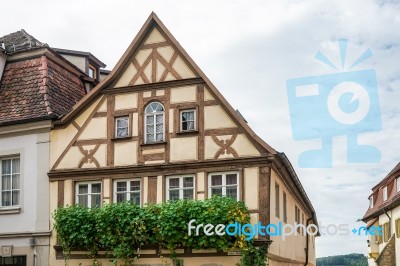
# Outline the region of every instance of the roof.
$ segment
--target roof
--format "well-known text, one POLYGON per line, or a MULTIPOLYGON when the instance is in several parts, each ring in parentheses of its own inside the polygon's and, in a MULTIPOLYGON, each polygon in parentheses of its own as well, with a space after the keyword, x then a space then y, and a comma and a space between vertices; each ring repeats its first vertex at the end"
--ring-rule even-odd
POLYGON ((11 54, 23 51, 25 51, 46 47, 48 47, 48 45, 39 41, 35 38, 29 34, 23 29, 20 29, 22 30, 12 33, 11 33, 0 38, 0 44, 3 43, 4 45, 4 49, 7 54, 11 54))
POLYGON ((55 51, 60 54, 76 56, 80 57, 84 57, 88 58, 97 64, 99 67, 104 68, 106 67, 106 64, 99 60, 99 59, 89 52, 79 51, 65 49, 55 48, 51 48, 55 51))
POLYGON ((386 211, 394 208, 400 205, 400 191, 397 191, 397 184, 396 180, 400 173, 400 163, 398 163, 378 184, 373 187, 373 191, 370 197, 372 196, 373 202, 373 207, 371 208, 369 207, 364 215, 363 220, 364 222, 368 222, 370 219, 375 218, 382 214, 386 211), (387 200, 383 199, 383 187, 387 187, 387 200))
POLYGON ((7 62, 0 85, 0 126, 41 120, 56 119, 67 113, 85 94, 85 88, 79 77, 54 62, 47 57, 43 55, 38 57, 16 62, 7 62))

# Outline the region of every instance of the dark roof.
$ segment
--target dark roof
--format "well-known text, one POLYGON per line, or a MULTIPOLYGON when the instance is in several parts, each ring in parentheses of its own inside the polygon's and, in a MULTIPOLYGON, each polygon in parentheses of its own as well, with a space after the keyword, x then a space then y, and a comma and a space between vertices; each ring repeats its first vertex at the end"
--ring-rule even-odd
POLYGON ((68 55, 81 57, 85 57, 91 60, 98 65, 98 66, 102 68, 106 67, 106 64, 99 60, 99 59, 89 52, 79 51, 71 50, 56 48, 52 48, 53 50, 62 55, 68 55))
POLYGON ((78 75, 73 74, 47 58, 43 54, 41 57, 15 62, 7 62, 0 85, 0 126, 47 119, 56 119, 61 117, 70 111, 73 106, 85 95, 85 89, 83 84, 78 75))
POLYGON ((21 30, 4 36, 0 38, 0 47, 3 42, 6 53, 11 54, 18 52, 36 49, 44 47, 48 47, 48 45, 39 41, 35 38, 26 32, 25 30, 21 29, 21 30))

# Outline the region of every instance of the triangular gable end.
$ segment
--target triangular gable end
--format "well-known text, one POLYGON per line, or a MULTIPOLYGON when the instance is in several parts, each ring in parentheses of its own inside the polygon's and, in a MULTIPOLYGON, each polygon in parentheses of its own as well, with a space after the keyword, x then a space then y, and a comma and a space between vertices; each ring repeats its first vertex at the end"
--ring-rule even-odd
POLYGON ((103 89, 111 90, 117 88, 129 87, 144 84, 186 79, 201 78, 206 84, 212 96, 221 103, 221 106, 237 125, 243 128, 247 136, 257 144, 258 148, 268 154, 277 154, 277 152, 259 137, 255 133, 232 107, 187 53, 164 25, 153 11, 137 35, 109 75, 101 82, 64 117, 57 124, 63 125, 70 121, 101 93, 103 89))
POLYGON ((148 26, 148 28, 145 33, 137 39, 140 44, 128 59, 126 65, 122 67, 124 71, 120 71, 120 75, 116 77, 115 88, 146 84, 166 81, 187 79, 199 77, 198 73, 196 71, 184 57, 175 46, 171 40, 155 21, 148 26))

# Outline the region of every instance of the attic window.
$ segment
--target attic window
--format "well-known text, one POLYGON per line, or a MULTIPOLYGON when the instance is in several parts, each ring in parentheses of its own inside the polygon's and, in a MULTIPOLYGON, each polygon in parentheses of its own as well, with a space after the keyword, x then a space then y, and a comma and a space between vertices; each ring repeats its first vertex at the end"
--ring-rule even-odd
POLYGON ((96 77, 96 69, 92 66, 90 64, 88 71, 88 76, 95 79, 96 77))
POLYGON ((373 194, 370 198, 370 208, 373 208, 374 204, 374 199, 373 194))
POLYGON ((400 177, 397 177, 396 180, 397 192, 399 192, 400 190, 400 177))
POLYGON ((388 189, 386 185, 383 189, 383 201, 386 201, 388 198, 388 189))

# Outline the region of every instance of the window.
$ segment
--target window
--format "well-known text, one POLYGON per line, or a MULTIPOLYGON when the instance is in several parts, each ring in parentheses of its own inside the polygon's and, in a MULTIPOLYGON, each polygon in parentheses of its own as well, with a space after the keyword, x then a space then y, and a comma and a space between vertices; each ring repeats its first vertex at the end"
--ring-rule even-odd
POLYGON ((0 160, 0 166, 1 180, 0 184, 1 196, 0 207, 4 207, 19 206, 20 204, 20 158, 11 158, 5 159, 0 160))
POLYGON ((400 219, 397 219, 395 222, 396 237, 399 238, 400 238, 400 219))
POLYGON ((3 266, 26 266, 27 264, 26 256, 13 256, 11 257, 0 257, 0 265, 3 266))
POLYGON ((400 192, 400 177, 397 177, 396 180, 397 192, 400 192))
POLYGON ((287 197, 285 192, 283 192, 283 219, 286 224, 287 221, 287 197))
POLYGON ((181 126, 180 128, 181 132, 192 131, 196 130, 196 110, 194 109, 190 109, 192 110, 184 110, 180 111, 180 122, 181 126))
POLYGON ((296 224, 300 224, 300 210, 296 205, 295 207, 295 220, 296 224))
POLYGON ((101 206, 101 183, 99 182, 88 182, 84 183, 77 183, 76 186, 76 203, 82 206, 87 207, 92 207, 101 206))
POLYGON ((370 208, 373 208, 374 206, 374 199, 373 195, 371 195, 370 200, 370 208))
POLYGON ((276 182, 275 185, 275 216, 279 218, 280 216, 280 197, 279 186, 276 182))
POLYGON ((383 189, 383 201, 386 201, 388 198, 388 192, 387 187, 386 185, 383 189))
POLYGON ((239 187, 238 182, 239 181, 238 174, 237 172, 229 172, 227 173, 220 173, 210 174, 209 177, 209 196, 211 197, 215 195, 218 196, 227 196, 232 198, 236 200, 239 200, 239 195, 238 191, 239 187))
POLYGON ((164 141, 164 108, 162 104, 158 102, 152 102, 146 107, 145 112, 145 143, 149 143, 160 142, 164 141))
POLYGON ((88 72, 88 76, 94 79, 98 78, 95 76, 97 76, 96 73, 96 69, 94 67, 90 66, 89 67, 88 72))
POLYGON ((388 242, 388 241, 390 237, 390 232, 389 223, 385 223, 383 226, 383 240, 384 242, 388 242))
POLYGON ((176 177, 167 177, 166 182, 167 193, 166 194, 167 196, 167 200, 175 201, 176 200, 183 199, 187 200, 194 199, 194 176, 178 176, 176 177))
POLYGON ((133 179, 129 180, 116 180, 114 183, 114 202, 119 203, 128 201, 138 205, 141 206, 141 180, 139 179, 133 179))
POLYGON ((115 137, 117 138, 121 138, 128 137, 129 135, 129 117, 127 116, 123 117, 119 117, 115 119, 115 137))

